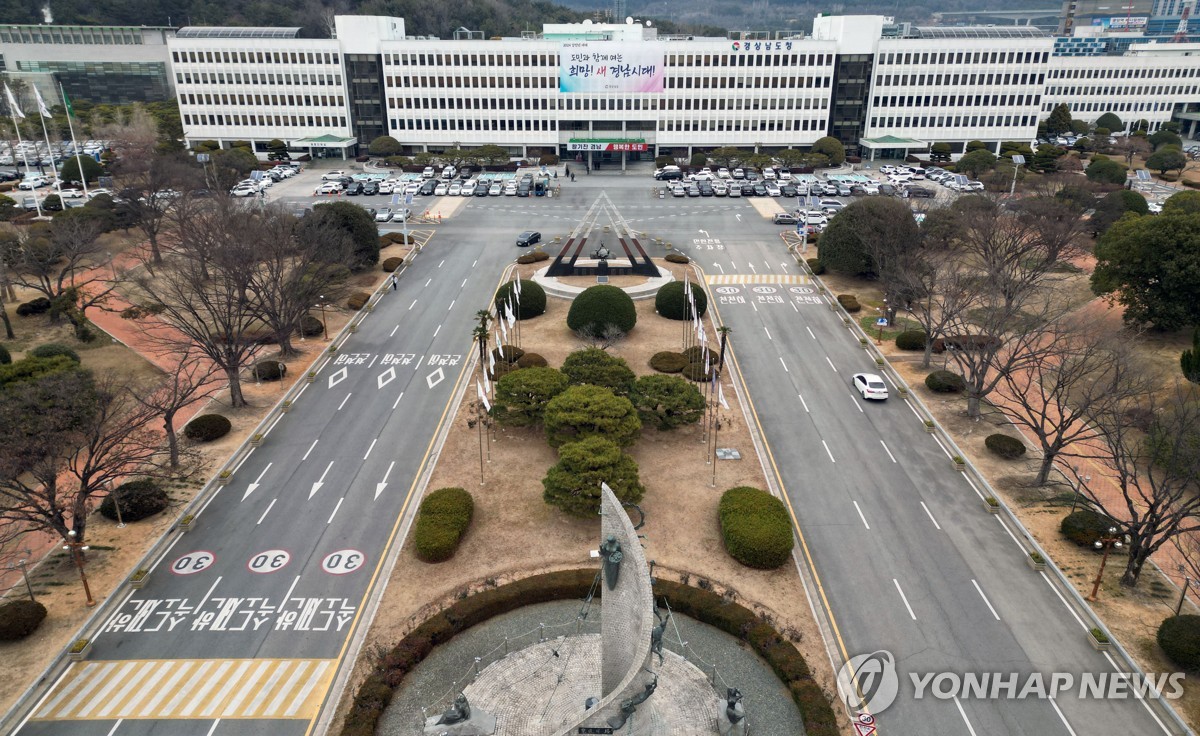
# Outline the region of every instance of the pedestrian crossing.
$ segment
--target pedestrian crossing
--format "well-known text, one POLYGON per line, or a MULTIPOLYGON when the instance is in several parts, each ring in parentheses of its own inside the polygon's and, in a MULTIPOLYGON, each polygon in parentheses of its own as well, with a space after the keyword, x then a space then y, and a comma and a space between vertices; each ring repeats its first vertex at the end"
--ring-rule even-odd
POLYGON ((812 284, 811 278, 806 275, 762 274, 733 274, 721 275, 706 275, 706 282, 711 285, 734 284, 812 284))
POLYGON ((172 659, 168 660, 127 660, 75 663, 35 712, 33 720, 163 719, 313 719, 336 671, 336 659, 253 659, 231 660, 197 659, 172 659))

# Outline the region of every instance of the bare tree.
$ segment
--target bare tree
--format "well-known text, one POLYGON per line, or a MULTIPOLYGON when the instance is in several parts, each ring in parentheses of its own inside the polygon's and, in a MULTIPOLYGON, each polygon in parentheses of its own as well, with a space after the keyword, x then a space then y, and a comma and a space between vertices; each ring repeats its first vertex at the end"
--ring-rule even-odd
POLYGON ((1107 404, 1088 414, 1088 420, 1101 429, 1096 442, 1089 443, 1090 456, 1102 464, 1118 491, 1114 498, 1100 494, 1085 486, 1081 491, 1104 513, 1113 518, 1128 536, 1128 560, 1120 582, 1126 586, 1136 586, 1145 563, 1162 545, 1179 536, 1200 531, 1200 495, 1196 491, 1196 479, 1200 471, 1200 400, 1195 387, 1185 383, 1177 384, 1165 399, 1149 392, 1128 401, 1107 404), (1153 417, 1148 432, 1141 431, 1130 417, 1153 417))
POLYGON ((1114 153, 1122 157, 1125 161, 1127 168, 1132 168, 1133 164, 1133 159, 1138 156, 1144 157, 1152 151, 1152 147, 1145 137, 1131 135, 1118 138, 1118 142, 1111 147, 1114 153))
POLYGON ((175 420, 178 412, 194 402, 214 394, 218 386, 212 379, 218 370, 217 366, 193 346, 186 346, 177 368, 168 374, 164 382, 148 394, 138 390, 133 391, 134 398, 143 406, 153 410, 161 417, 168 444, 169 465, 173 469, 179 468, 181 459, 175 420))
POLYGON ((159 451, 161 441, 149 426, 156 413, 133 400, 128 385, 114 375, 103 375, 93 380, 87 372, 75 370, 59 372, 7 388, 0 406, 0 425, 14 444, 0 455, 0 542, 5 542, 32 531, 52 532, 66 540, 69 531, 76 532, 76 541, 84 541, 90 501, 120 479, 146 471, 159 451))
POLYGON ((995 393, 1004 398, 1003 411, 1013 423, 1025 429, 1037 439, 1042 455, 1035 482, 1039 487, 1046 484, 1056 457, 1076 455, 1080 444, 1096 440, 1105 427, 1090 424, 1087 417, 1104 411, 1107 405, 1122 405, 1152 389, 1153 380, 1134 356, 1128 339, 1077 315, 1048 325, 1039 334, 1040 348, 1030 352, 1018 371, 1002 372, 995 393))
POLYGON ((118 179, 122 201, 119 205, 125 212, 133 226, 145 236, 150 252, 150 261, 155 266, 162 264, 161 239, 170 221, 168 214, 175 206, 181 195, 179 189, 188 190, 194 188, 200 174, 187 163, 176 156, 155 155, 144 165, 131 165, 119 170, 118 179))

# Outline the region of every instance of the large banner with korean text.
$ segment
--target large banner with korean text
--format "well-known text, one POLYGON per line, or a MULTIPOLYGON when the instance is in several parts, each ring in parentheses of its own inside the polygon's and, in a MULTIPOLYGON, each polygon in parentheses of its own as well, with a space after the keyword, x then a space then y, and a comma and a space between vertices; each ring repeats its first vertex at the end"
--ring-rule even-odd
POLYGON ((665 43, 653 42, 626 43, 607 41, 563 42, 560 52, 560 93, 649 93, 662 92, 664 87, 664 65, 666 49, 665 43))

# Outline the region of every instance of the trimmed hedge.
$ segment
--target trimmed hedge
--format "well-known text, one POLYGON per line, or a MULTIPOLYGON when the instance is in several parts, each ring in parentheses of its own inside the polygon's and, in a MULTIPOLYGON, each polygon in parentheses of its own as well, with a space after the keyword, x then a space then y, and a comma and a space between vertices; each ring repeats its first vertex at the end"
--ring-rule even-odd
MULTIPOLYGON (((515 308, 515 317, 519 320, 530 319, 544 314, 546 307, 546 295, 544 290, 537 282, 521 279, 520 284, 520 296, 519 301, 515 308)), ((513 290, 513 282, 508 281, 497 290, 493 302, 496 308, 498 317, 504 317, 507 309, 506 305, 513 290)))
POLYGON ((286 365, 280 361, 273 359, 264 359, 253 365, 252 374, 257 379, 263 381, 275 381, 282 380, 286 375, 287 370, 286 365))
POLYGON ((590 347, 574 351, 565 358, 560 370, 566 375, 572 385, 591 385, 609 388, 616 396, 627 396, 631 393, 636 377, 623 358, 611 354, 600 348, 590 347))
POLYGON ((361 309, 366 305, 370 298, 370 293, 360 291, 353 294, 347 299, 347 307, 352 310, 356 311, 361 309))
POLYGON ((389 233, 386 236, 391 243, 396 244, 411 244, 415 243, 415 239, 413 235, 410 234, 406 236, 403 232, 398 231, 389 233))
POLYGON ((199 442, 206 442, 218 439, 229 433, 232 428, 230 420, 222 415, 216 414, 209 414, 196 417, 184 427, 184 433, 187 438, 199 442))
MULTIPOLYGON (((685 296, 685 283, 681 281, 672 281, 660 287, 655 298, 655 307, 658 314, 663 317, 674 320, 686 320, 691 319, 687 305, 687 300, 685 296)), ((690 289, 696 312, 702 317, 706 312, 707 306, 707 296, 700 286, 692 282, 690 289)))
POLYGON ((517 363, 525 354, 524 350, 516 346, 505 344, 493 348, 491 352, 492 356, 497 363, 517 363))
POLYGON ((806 258, 806 264, 814 275, 823 275, 826 271, 825 265, 817 258, 806 258))
POLYGON ((0 605, 0 641, 17 641, 30 635, 38 628, 47 615, 47 610, 44 605, 35 601, 22 599, 8 601, 0 605))
POLYGON ((38 315, 49 311, 52 305, 50 300, 46 297, 39 297, 27 302, 19 305, 16 310, 16 314, 22 317, 38 315))
POLYGON ((434 490, 420 504, 413 534, 415 555, 423 561, 433 563, 445 561, 452 557, 471 522, 474 506, 472 496, 462 488, 451 487, 434 490))
POLYGON ((713 372, 710 365, 710 370, 706 371, 704 365, 701 361, 700 363, 690 363, 682 369, 681 375, 689 380, 696 382, 706 382, 712 379, 713 372))
POLYGON ((299 328, 300 334, 306 337, 314 337, 318 335, 322 335, 324 331, 324 325, 322 321, 315 316, 306 314, 301 318, 299 328))
POLYGON ((393 272, 403 264, 404 260, 402 257, 389 257, 382 262, 381 266, 381 270, 385 272, 393 272))
POLYGON ((956 393, 965 390, 965 381, 962 376, 946 370, 938 370, 931 373, 926 377, 925 382, 926 386, 932 391, 942 393, 956 393))
POLYGON ((723 540, 729 554, 744 565, 760 569, 775 569, 788 561, 794 544, 790 517, 783 502, 766 492, 753 487, 741 486, 727 490, 722 496, 718 511, 723 540))
POLYGON ((854 313, 861 311, 861 306, 857 300, 855 295, 851 294, 842 294, 837 296, 837 300, 839 303, 847 312, 854 313))
POLYGON ((152 479, 145 478, 126 482, 119 486, 101 502, 99 510, 102 515, 111 520, 122 520, 126 522, 138 521, 161 512, 167 508, 170 502, 169 495, 152 479), (120 514, 118 517, 116 505, 119 501, 120 514))
POLYGON ((1004 434, 996 433, 986 437, 985 441, 985 445, 990 451, 999 456, 1006 459, 1018 459, 1026 453, 1027 449, 1023 442, 1019 439, 1004 434))
MULTIPOLYGON (((447 642, 459 633, 486 620, 525 606, 548 601, 582 599, 588 594, 596 574, 593 568, 541 574, 471 595, 426 620, 383 656, 355 694, 343 725, 341 736, 374 736, 378 721, 392 696, 393 690, 437 645, 447 642)), ((807 736, 835 736, 839 734, 837 716, 802 656, 791 643, 750 610, 716 593, 659 578, 654 583, 656 597, 666 598, 674 611, 715 627, 748 643, 753 650, 767 662, 786 687, 801 713, 807 736)))
POLYGON ((611 285, 596 285, 586 289, 573 300, 567 316, 567 325, 573 332, 602 336, 614 329, 626 335, 634 329, 637 319, 636 308, 631 297, 621 289, 611 285))
POLYGON ((671 263, 680 264, 686 264, 690 262, 690 259, 685 255, 675 252, 670 252, 664 258, 664 260, 671 263))
POLYGON ((907 330, 898 334, 895 339, 895 343, 898 349, 905 350, 924 350, 927 342, 927 334, 922 330, 907 330))
POLYGON ((534 250, 523 254, 516 259, 516 263, 522 265, 527 265, 547 260, 549 259, 549 254, 544 251, 534 250))
POLYGON ((1166 656, 1175 664, 1185 670, 1193 672, 1200 671, 1200 615, 1182 615, 1167 618, 1159 626, 1156 637, 1158 643, 1166 656))
POLYGON ((1090 548, 1115 525, 1112 519, 1089 509, 1081 509, 1065 516, 1060 525, 1060 530, 1065 537, 1077 545, 1090 548))
POLYGON ((77 352, 65 345, 57 343, 48 343, 36 347, 29 351, 29 356, 40 358, 52 358, 58 356, 65 356, 78 364, 82 362, 77 352))
POLYGON ((516 362, 517 368, 548 367, 548 360, 541 355, 534 353, 524 353, 516 362))
POLYGON ((702 366, 704 365, 706 353, 710 366, 716 366, 719 358, 719 353, 712 349, 701 346, 692 346, 683 351, 682 353, 689 363, 696 363, 702 366))
POLYGON ((686 356, 681 353, 667 351, 663 351, 653 355, 649 362, 650 367, 659 372, 664 373, 678 373, 684 369, 690 362, 686 356))

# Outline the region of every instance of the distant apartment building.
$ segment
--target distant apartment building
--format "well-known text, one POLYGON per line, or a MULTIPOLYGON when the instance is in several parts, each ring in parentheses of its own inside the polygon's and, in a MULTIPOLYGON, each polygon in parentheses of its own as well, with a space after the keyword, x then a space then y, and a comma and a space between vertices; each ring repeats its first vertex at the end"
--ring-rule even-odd
POLYGON ((1094 119, 1111 110, 1127 120, 1147 119, 1152 130, 1173 118, 1196 133, 1195 109, 1200 103, 1200 54, 1193 44, 1131 43, 1125 53, 1079 58, 1059 53, 1056 38, 1031 26, 897 28, 881 16, 817 17, 811 36, 754 40, 659 35, 655 28, 636 23, 545 24, 541 33, 518 38, 441 40, 405 36, 403 19, 369 16, 337 16, 335 39, 303 39, 295 28, 182 28, 169 41, 171 71, 188 140, 252 141, 262 153, 268 140, 280 137, 295 148, 330 155, 354 155, 378 135, 393 135, 409 153, 499 144, 516 156, 547 152, 611 161, 728 146, 765 151, 806 147, 828 134, 865 156, 897 155, 945 141, 960 152, 966 141, 978 139, 997 147, 1006 140, 1032 141, 1039 123, 1057 103, 1067 103, 1078 118, 1094 119))

